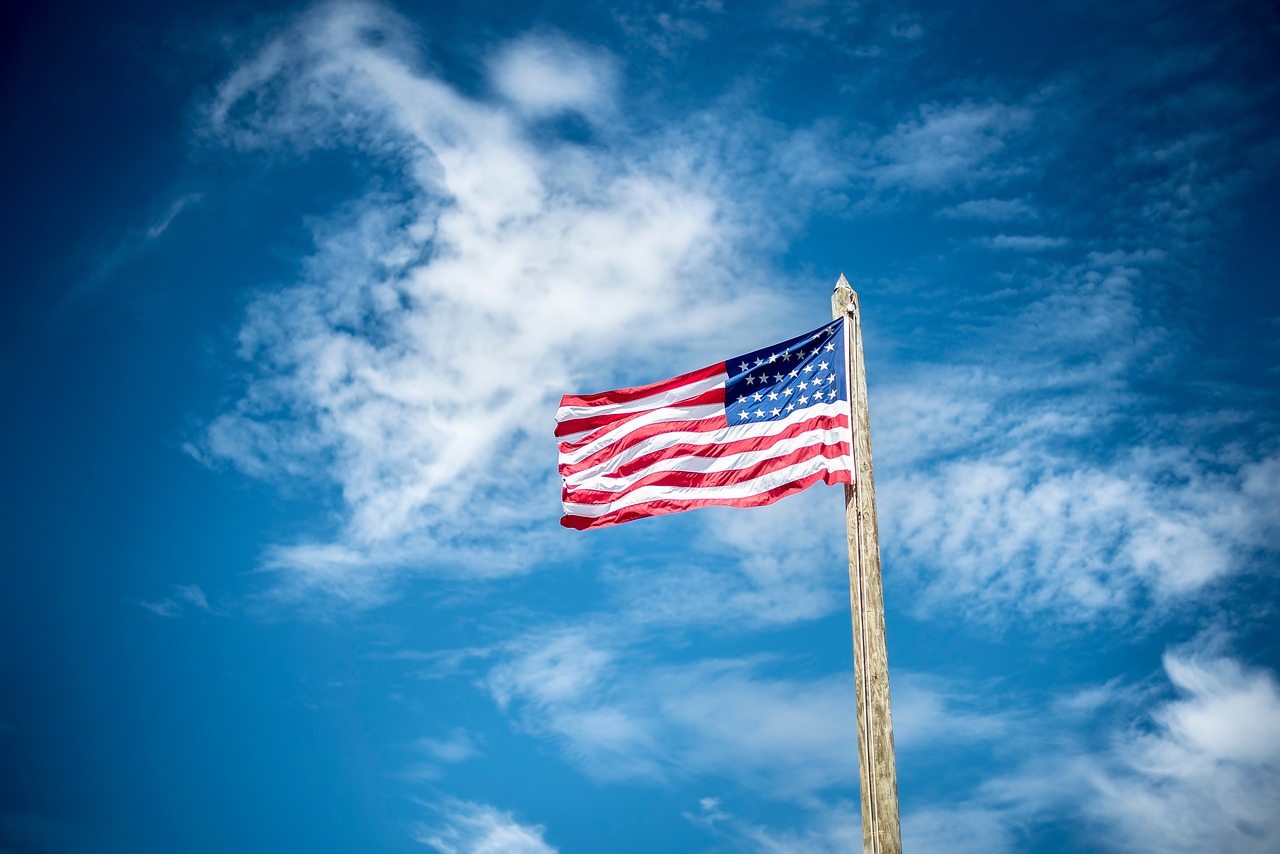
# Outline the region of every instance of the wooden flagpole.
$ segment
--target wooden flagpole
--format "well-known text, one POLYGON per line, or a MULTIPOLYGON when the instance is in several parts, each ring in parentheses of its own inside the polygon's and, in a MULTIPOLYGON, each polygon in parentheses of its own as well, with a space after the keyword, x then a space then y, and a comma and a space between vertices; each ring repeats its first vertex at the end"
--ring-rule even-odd
POLYGON ((848 358, 855 483, 845 487, 846 518, 856 684, 856 713, 858 729, 860 788, 864 854, 900 854, 901 847, 896 768, 891 716, 884 612, 869 425, 868 404, 858 297, 841 273, 832 297, 832 319, 847 317, 846 353, 848 358))

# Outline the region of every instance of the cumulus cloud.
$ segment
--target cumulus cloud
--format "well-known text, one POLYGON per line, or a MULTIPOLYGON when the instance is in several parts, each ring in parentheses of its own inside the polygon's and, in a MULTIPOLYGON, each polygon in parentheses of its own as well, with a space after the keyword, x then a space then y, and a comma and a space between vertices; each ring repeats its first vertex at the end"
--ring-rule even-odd
POLYGON ((443 854, 554 854, 558 850, 544 840, 545 828, 541 825, 525 825, 517 821, 511 812, 501 810, 491 805, 455 799, 447 799, 430 807, 440 815, 437 821, 419 824, 414 831, 414 840, 443 854))

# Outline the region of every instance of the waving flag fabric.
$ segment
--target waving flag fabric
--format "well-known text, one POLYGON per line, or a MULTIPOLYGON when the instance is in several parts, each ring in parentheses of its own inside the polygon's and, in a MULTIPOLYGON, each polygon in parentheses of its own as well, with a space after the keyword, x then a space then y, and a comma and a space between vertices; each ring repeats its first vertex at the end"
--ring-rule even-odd
POLYGON ((563 398, 556 417, 560 472, 564 483, 562 526, 578 529, 602 527, 646 517, 713 505, 762 506, 822 481, 829 484, 852 482, 853 462, 844 320, 836 320, 810 333, 702 369, 644 386, 563 398))

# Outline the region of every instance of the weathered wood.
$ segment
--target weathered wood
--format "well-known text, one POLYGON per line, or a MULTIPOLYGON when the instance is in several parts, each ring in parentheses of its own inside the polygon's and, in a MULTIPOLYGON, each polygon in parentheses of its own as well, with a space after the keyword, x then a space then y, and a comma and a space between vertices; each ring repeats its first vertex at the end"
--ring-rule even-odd
POLYGON ((845 488, 845 495, 856 690, 861 806, 865 854, 901 854, 901 845, 896 770, 890 702, 885 623, 869 426, 868 404, 858 298, 842 273, 832 297, 833 320, 847 315, 850 390, 854 444, 855 484, 845 488))

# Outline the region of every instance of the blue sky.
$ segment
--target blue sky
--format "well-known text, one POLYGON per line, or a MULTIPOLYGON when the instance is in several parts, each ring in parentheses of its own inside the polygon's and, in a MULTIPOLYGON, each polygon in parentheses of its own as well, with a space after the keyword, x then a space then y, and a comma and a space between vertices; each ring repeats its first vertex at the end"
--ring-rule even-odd
POLYGON ((5 296, 0 381, 5 406, 4 547, 0 589, 0 852, 455 852, 850 851, 859 838, 850 632, 840 490, 819 486, 766 509, 699 511, 582 533, 560 528, 553 422, 558 397, 656 380, 790 337, 827 321, 829 291, 842 271, 861 294, 877 479, 904 842, 912 852, 1274 851, 1280 848, 1280 584, 1279 346, 1280 17, 1263 3, 900 4, 706 1, 668 4, 20 4, 3 30, 5 296))

